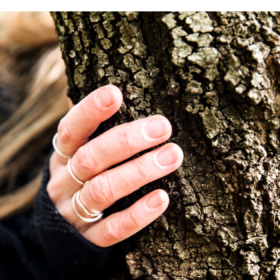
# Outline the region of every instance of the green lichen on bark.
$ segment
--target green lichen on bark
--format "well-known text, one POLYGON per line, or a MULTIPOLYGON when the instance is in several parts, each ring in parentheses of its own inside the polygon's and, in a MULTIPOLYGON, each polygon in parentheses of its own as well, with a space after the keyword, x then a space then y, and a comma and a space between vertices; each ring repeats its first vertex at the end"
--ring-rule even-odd
MULTIPOLYGON (((279 13, 257 12, 221 12, 211 13, 199 12, 145 13, 129 12, 113 13, 109 12, 67 13, 51 13, 54 19, 69 81, 69 96, 76 103, 97 87, 107 84, 116 84, 124 93, 124 102, 118 113, 99 129, 96 135, 115 125, 155 114, 164 114, 174 126, 171 141, 181 146, 185 156, 183 165, 173 174, 144 187, 133 195, 123 199, 114 206, 114 211, 127 207, 136 199, 156 188, 164 188, 170 196, 170 205, 167 211, 153 223, 133 237, 134 244, 127 248, 128 240, 124 245, 127 249, 126 260, 132 279, 182 280, 187 279, 280 279, 280 199, 280 176, 279 172, 280 158, 279 127, 280 20, 279 13)), ((112 275, 113 279, 130 279, 125 276, 112 275)))

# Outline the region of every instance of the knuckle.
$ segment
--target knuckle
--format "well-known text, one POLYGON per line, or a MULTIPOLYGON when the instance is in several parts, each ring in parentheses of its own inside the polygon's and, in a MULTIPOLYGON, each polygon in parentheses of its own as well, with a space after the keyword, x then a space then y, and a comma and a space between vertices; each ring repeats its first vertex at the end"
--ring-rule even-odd
POLYGON ((135 159, 135 166, 137 174, 141 180, 146 181, 148 179, 148 175, 147 171, 146 164, 143 159, 143 157, 142 157, 135 159))
POLYGON ((108 183, 108 181, 106 175, 101 174, 99 175, 93 179, 90 189, 90 191, 91 199, 95 202, 99 203, 100 204, 108 204, 113 199, 112 196, 111 189, 108 183))
POLYGON ((103 233, 103 237, 105 241, 106 245, 110 246, 111 245, 117 242, 118 242, 119 239, 120 229, 115 217, 113 219, 113 215, 111 215, 111 218, 107 220, 105 224, 103 233))
POLYGON ((128 211, 128 219, 130 227, 135 228, 133 229, 138 228, 140 227, 140 220, 136 215, 134 211, 130 209, 126 210, 128 211))
POLYGON ((61 119, 58 126, 58 131, 59 139, 63 144, 67 144, 73 141, 73 139, 70 130, 68 126, 65 118, 61 119))
POLYGON ((121 146, 125 149, 131 149, 133 150, 135 145, 132 137, 131 131, 127 125, 124 125, 120 132, 120 134, 121 134, 119 138, 121 143, 121 146))
POLYGON ((87 144, 86 146, 81 147, 76 154, 77 158, 77 163, 79 170, 83 172, 84 173, 91 173, 92 171, 96 166, 95 158, 92 156, 91 156, 92 154, 87 144))

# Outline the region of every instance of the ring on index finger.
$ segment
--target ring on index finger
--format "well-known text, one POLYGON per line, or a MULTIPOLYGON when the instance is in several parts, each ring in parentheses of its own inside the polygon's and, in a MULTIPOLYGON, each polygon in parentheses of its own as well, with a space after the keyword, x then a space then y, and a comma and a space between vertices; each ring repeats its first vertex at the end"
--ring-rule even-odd
POLYGON ((70 156, 64 155, 58 148, 56 144, 57 137, 58 133, 56 133, 53 138, 52 143, 54 149, 58 154, 64 158, 69 159, 70 159, 70 156))

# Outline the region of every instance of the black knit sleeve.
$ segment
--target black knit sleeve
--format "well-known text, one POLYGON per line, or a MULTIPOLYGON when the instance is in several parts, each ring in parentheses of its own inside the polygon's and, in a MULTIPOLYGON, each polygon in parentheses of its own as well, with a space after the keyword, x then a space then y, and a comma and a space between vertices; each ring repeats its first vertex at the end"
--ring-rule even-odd
POLYGON ((35 202, 34 213, 34 222, 39 244, 41 244, 43 250, 46 258, 58 279, 104 279, 106 264, 112 250, 113 246, 105 248, 98 247, 87 240, 66 221, 58 212, 48 195, 46 188, 48 182, 50 178, 49 166, 49 162, 47 162, 44 171, 41 188, 35 202))

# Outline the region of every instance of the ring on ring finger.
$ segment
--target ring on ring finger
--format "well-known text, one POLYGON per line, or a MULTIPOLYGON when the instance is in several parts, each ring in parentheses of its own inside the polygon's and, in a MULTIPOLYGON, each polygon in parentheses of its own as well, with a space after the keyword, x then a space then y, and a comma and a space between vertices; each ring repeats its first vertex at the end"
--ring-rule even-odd
POLYGON ((95 222, 99 220, 103 215, 103 212, 100 212, 95 210, 91 211, 94 213, 90 213, 82 203, 79 198, 80 190, 74 194, 72 200, 72 207, 74 212, 79 218, 85 222, 89 223, 91 222, 95 222), (88 216, 95 217, 93 218, 86 218, 79 214, 75 206, 76 202, 81 208, 88 216))

